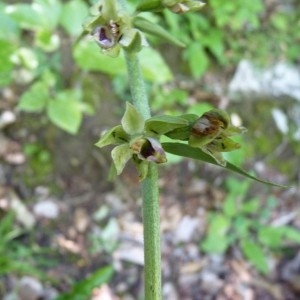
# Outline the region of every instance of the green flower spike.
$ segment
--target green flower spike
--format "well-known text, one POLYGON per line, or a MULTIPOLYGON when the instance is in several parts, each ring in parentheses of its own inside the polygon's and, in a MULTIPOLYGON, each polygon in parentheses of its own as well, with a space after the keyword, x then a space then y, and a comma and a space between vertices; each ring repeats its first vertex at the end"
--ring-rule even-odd
POLYGON ((102 136, 102 137, 96 144, 99 148, 109 145, 116 145, 111 154, 115 169, 117 175, 121 174, 127 162, 132 158, 138 170, 140 180, 143 180, 147 176, 149 162, 159 164, 167 161, 165 153, 159 141, 159 135, 154 136, 145 130, 145 122, 143 118, 135 108, 134 106, 127 102, 125 112, 120 125, 114 127, 102 136))

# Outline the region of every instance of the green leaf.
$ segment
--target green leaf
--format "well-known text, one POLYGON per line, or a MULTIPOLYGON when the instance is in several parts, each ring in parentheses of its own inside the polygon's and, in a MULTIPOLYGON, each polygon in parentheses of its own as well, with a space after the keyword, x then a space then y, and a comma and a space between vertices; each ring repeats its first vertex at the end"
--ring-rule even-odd
POLYGON ((138 16, 133 19, 133 26, 139 29, 143 32, 159 37, 162 41, 166 41, 177 46, 181 47, 185 47, 185 45, 175 37, 173 36, 166 30, 162 27, 150 21, 149 20, 139 16, 138 16))
POLYGON ((228 195, 224 201, 223 206, 223 211, 225 215, 229 217, 233 217, 237 215, 238 211, 239 211, 237 206, 236 199, 235 195, 229 194, 228 195))
POLYGON ((145 130, 149 132, 152 132, 156 134, 161 135, 171 131, 175 129, 183 127, 188 125, 189 123, 188 121, 183 118, 182 119, 179 115, 178 117, 165 115, 161 115, 159 116, 155 116, 145 121, 145 130))
POLYGON ((55 300, 76 300, 89 299, 91 295, 94 288, 98 288, 99 287, 110 280, 112 276, 114 271, 112 267, 111 266, 107 266, 98 270, 91 275, 85 279, 81 281, 76 283, 71 291, 67 293, 61 295, 55 300))
POLYGON ((201 244, 201 248, 206 252, 211 253, 222 253, 227 249, 229 244, 229 240, 227 234, 227 232, 230 226, 230 219, 226 217, 227 216, 220 214, 218 214, 213 216, 209 224, 209 228, 208 233, 204 240, 203 240, 201 244))
POLYGON ((139 56, 141 64, 141 68, 144 76, 146 80, 160 84, 162 84, 171 81, 173 78, 172 72, 170 70, 169 66, 168 66, 159 52, 149 47, 147 48, 143 48, 141 52, 139 52, 139 56))
POLYGON ((0 34, 0 39, 6 40, 13 41, 17 38, 19 38, 20 30, 20 29, 17 22, 16 22, 6 13, 5 12, 5 6, 0 4, 0 29, 1 27, 0 34))
POLYGON ((122 144, 129 141, 129 137, 127 133, 126 133, 121 125, 119 125, 112 128, 112 129, 105 133, 95 145, 96 146, 100 148, 104 147, 108 145, 113 145, 122 144))
POLYGON ((246 201, 242 204, 241 211, 241 212, 249 214, 258 212, 260 208, 261 204, 260 203, 260 199, 258 198, 253 198, 253 199, 246 201))
POLYGON ((84 70, 99 71, 111 75, 115 75, 126 74, 126 68, 124 60, 121 56, 115 57, 111 57, 102 53, 99 47, 96 43, 92 42, 83 41, 78 43, 74 49, 74 57, 77 65, 84 70))
POLYGON ((58 46, 59 48, 59 43, 60 43, 58 35, 47 29, 42 29, 36 32, 36 45, 46 52, 51 52, 57 50, 58 46))
POLYGON ((299 230, 296 229, 292 227, 288 226, 283 226, 282 228, 285 239, 287 239, 289 241, 293 241, 297 243, 300 243, 300 234, 299 230))
POLYGON ((50 120, 56 125, 67 132, 71 134, 75 134, 78 132, 82 119, 82 113, 80 105, 78 101, 79 97, 77 91, 67 90, 69 91, 64 91, 58 94, 56 98, 48 102, 47 110, 47 114, 50 120))
POLYGON ((14 20, 18 23, 20 27, 27 29, 37 29, 41 26, 41 21, 39 13, 33 9, 31 5, 22 3, 17 4, 13 5, 7 7, 6 11, 8 14, 14 20))
POLYGON ((82 30, 83 29, 82 24, 85 18, 88 14, 88 8, 85 2, 81 0, 72 0, 65 4, 64 3, 60 19, 60 23, 63 27, 68 33, 69 35, 74 36, 78 36, 81 34, 82 30))
POLYGON ((117 173, 117 175, 120 175, 129 159, 131 158, 133 154, 129 146, 130 145, 126 143, 115 147, 112 151, 111 154, 117 173))
POLYGON ((24 93, 22 95, 19 101, 17 108, 24 111, 29 112, 39 112, 43 110, 45 108, 46 104, 50 97, 47 85, 43 82, 39 81, 34 84, 24 93))
POLYGON ((209 155, 203 151, 201 149, 192 147, 186 144, 180 143, 163 143, 162 145, 165 151, 173 154, 181 156, 199 160, 219 166, 232 171, 249 178, 256 181, 269 185, 274 186, 287 188, 285 186, 267 181, 258 178, 250 174, 238 167, 229 162, 226 163, 226 166, 221 166, 209 155))
POLYGON ((121 121, 122 126, 125 132, 128 134, 132 135, 139 134, 143 133, 144 129, 145 122, 143 117, 136 109, 133 105, 128 102, 126 102, 126 109, 121 121))
POLYGON ((37 12, 39 16, 41 23, 42 28, 51 31, 53 31, 57 25, 58 25, 60 16, 62 9, 62 5, 60 1, 58 0, 35 0, 33 4, 32 5, 33 10, 37 12))
POLYGON ((12 80, 12 76, 13 64, 10 60, 10 57, 14 49, 10 41, 0 40, 0 55, 1 59, 0 68, 0 87, 3 86, 8 85, 12 80))
POLYGON ((266 255, 258 244, 251 241, 245 240, 241 242, 241 248, 243 253, 248 260, 260 271, 266 275, 269 271, 266 255))
POLYGON ((200 78, 204 73, 207 69, 209 65, 209 60, 207 54, 206 54, 204 49, 199 42, 195 42, 188 45, 190 46, 185 50, 184 54, 184 58, 188 61, 188 64, 192 74, 195 78, 200 78))
POLYGON ((268 226, 264 226, 260 228, 258 232, 258 237, 260 242, 265 245, 272 248, 277 248, 281 246, 283 241, 283 228, 281 227, 274 227, 268 226))

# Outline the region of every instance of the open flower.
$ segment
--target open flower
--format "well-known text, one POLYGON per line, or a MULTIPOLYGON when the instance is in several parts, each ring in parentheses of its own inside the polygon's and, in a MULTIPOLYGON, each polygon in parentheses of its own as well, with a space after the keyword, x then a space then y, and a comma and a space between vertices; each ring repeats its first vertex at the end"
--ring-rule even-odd
POLYGON ((202 149, 205 152, 210 155, 220 164, 224 166, 226 163, 221 154, 221 152, 227 152, 235 150, 240 148, 240 144, 236 142, 230 138, 231 136, 243 133, 247 130, 243 127, 237 127, 233 126, 230 122, 230 118, 226 112, 218 109, 214 109, 203 114, 193 125, 191 129, 191 133, 189 139, 189 145, 193 147, 197 147, 202 149))
POLYGON ((155 137, 145 130, 145 122, 143 118, 131 104, 127 103, 125 112, 120 125, 116 126, 102 136, 96 146, 103 147, 111 144, 116 146, 112 151, 112 158, 117 175, 119 175, 123 170, 127 162, 131 159, 136 164, 139 174, 140 179, 142 180, 147 176, 149 162, 159 164, 167 161, 165 153, 159 141, 159 137, 155 137))
POLYGON ((111 56, 117 56, 122 47, 128 51, 139 51, 143 46, 147 45, 147 43, 142 32, 132 26, 132 17, 119 8, 119 4, 117 0, 111 0, 109 1, 99 0, 92 8, 90 12, 90 16, 83 26, 84 28, 83 36, 87 34, 91 35, 92 37, 99 46, 103 52, 111 56))

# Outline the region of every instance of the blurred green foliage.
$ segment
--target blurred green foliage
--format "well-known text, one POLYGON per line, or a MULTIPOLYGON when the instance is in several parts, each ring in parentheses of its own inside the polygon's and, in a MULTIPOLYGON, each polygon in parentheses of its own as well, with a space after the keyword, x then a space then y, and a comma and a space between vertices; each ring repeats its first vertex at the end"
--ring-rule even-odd
POLYGON ((37 276, 41 276, 41 272, 36 269, 33 257, 33 251, 29 248, 23 245, 17 238, 23 234, 22 230, 15 225, 15 216, 13 212, 9 212, 0 216, 0 277, 11 273, 18 274, 32 274, 37 276))
POLYGON ((259 196, 252 197, 247 200, 247 194, 250 187, 250 182, 237 180, 230 176, 226 181, 227 193, 220 211, 211 213, 205 238, 201 243, 202 250, 208 253, 224 253, 229 247, 238 245, 245 258, 249 260, 260 272, 267 274, 269 270, 268 257, 285 248, 292 243, 298 245, 300 244, 300 234, 298 230, 289 225, 275 226, 271 225, 271 215, 277 204, 278 200, 271 196, 265 201, 259 196))
MULTIPOLYGON (((85 40, 75 45, 75 41, 82 31, 82 24, 88 14, 89 5, 95 1, 72 0, 68 1, 52 0, 35 0, 24 3, 6 4, 0 1, 0 87, 18 84, 24 92, 20 97, 18 108, 23 111, 34 113, 45 112, 51 122, 73 135, 78 132, 84 114, 92 114, 93 110, 86 91, 82 90, 83 78, 87 72, 96 71, 112 76, 121 76, 126 83, 125 66, 122 57, 114 59, 103 55, 94 43, 85 40)), ((258 0, 247 2, 241 0, 233 2, 217 0, 209 0, 201 13, 191 13, 179 16, 167 10, 160 14, 144 13, 145 17, 163 26, 188 46, 180 52, 185 65, 179 63, 171 68, 177 72, 181 70, 198 79, 210 68, 219 66, 232 68, 241 58, 247 57, 261 63, 268 63, 280 57, 292 61, 298 59, 299 47, 299 37, 297 27, 288 24, 297 24, 299 2, 291 2, 280 4, 273 4, 266 1, 258 0)), ((173 80, 173 75, 160 54, 149 47, 141 52, 142 67, 146 79, 153 83, 154 109, 161 109, 173 105, 184 105, 188 95, 184 89, 172 88, 166 94, 166 90, 158 87, 173 80)), ((163 51, 164 56, 176 56, 176 50, 173 55, 174 46, 168 45, 167 53, 163 51)), ((149 36, 151 43, 157 46, 165 42, 149 36)), ((132 10, 139 1, 131 0, 129 4, 132 10)))

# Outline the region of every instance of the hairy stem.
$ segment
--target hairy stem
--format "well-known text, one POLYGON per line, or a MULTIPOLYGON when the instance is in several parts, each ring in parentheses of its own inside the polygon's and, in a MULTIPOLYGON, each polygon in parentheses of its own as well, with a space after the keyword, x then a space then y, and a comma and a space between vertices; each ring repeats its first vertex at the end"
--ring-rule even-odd
MULTIPOLYGON (((160 225, 159 204, 158 175, 157 166, 153 164, 150 164, 148 174, 146 178, 142 183, 143 211, 144 239, 144 260, 145 300, 161 300, 161 261, 160 238, 160 225)), ((148 99, 145 88, 144 80, 141 71, 137 54, 133 53, 125 53, 125 57, 127 65, 130 87, 132 98, 132 103, 145 119, 149 118, 151 114, 148 99)))

